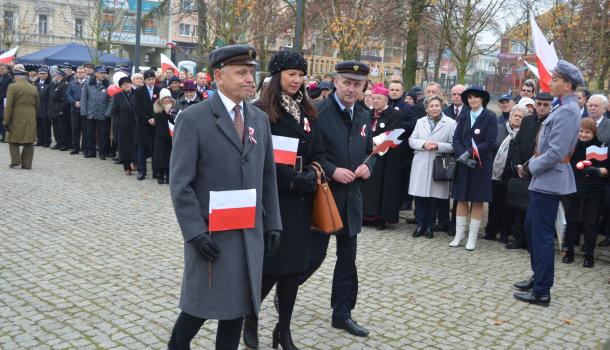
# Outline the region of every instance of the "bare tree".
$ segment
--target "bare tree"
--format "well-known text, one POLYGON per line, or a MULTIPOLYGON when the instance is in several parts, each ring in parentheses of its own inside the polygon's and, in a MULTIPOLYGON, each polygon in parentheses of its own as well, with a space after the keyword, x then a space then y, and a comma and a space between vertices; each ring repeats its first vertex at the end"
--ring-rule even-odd
POLYGON ((9 0, 9 1, 3 3, 1 8, 2 12, 0 19, 0 49, 5 51, 17 46, 27 43, 35 32, 36 24, 27 20, 28 19, 31 9, 26 7, 24 12, 20 13, 16 3, 9 0))
POLYGON ((435 4, 435 16, 440 22, 446 45, 451 52, 457 69, 457 77, 458 83, 464 83, 468 65, 472 58, 481 55, 489 53, 494 47, 495 43, 487 45, 482 45, 478 42, 482 34, 487 31, 498 30, 498 25, 496 21, 498 11, 503 7, 507 0, 489 0, 484 2, 473 0, 437 0, 435 4))

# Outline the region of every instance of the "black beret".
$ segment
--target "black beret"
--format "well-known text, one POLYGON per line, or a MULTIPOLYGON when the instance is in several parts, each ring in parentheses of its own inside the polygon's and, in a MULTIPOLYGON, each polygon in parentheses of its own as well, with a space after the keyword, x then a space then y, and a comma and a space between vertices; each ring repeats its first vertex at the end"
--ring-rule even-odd
POLYGON ((130 77, 123 77, 119 79, 118 84, 119 88, 123 83, 127 82, 130 83, 132 83, 132 79, 131 81, 130 77))
POLYGON ((346 61, 335 64, 335 70, 337 74, 351 79, 358 80, 365 80, 370 72, 369 67, 364 63, 356 61, 346 61))
POLYGON ((308 66, 307 62, 302 55, 294 51, 282 50, 272 57, 269 63, 269 70, 271 74, 275 74, 280 72, 284 70, 293 69, 299 70, 306 74, 308 66))
POLYGON ((256 50, 251 45, 230 45, 228 46, 221 47, 212 51, 209 56, 209 62, 212 67, 218 69, 228 65, 256 65, 256 50))
POLYGON ((156 78, 155 72, 152 70, 146 70, 143 75, 144 79, 152 78, 156 78))
POLYGON ((169 83, 176 82, 180 83, 181 82, 179 78, 176 76, 172 76, 168 81, 169 83))

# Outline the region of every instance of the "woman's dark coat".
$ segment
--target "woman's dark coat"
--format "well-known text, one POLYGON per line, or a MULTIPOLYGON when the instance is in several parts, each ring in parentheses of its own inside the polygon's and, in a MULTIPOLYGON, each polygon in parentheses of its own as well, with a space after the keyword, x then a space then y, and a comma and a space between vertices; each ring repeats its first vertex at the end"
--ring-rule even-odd
MULTIPOLYGON (((376 161, 375 169, 368 180, 364 182, 361 189, 363 200, 363 212, 364 216, 374 216, 379 217, 387 222, 392 223, 398 222, 398 215, 404 194, 399 190, 402 186, 404 178, 401 174, 402 158, 400 148, 390 149, 390 150, 376 161)), ((374 137, 385 132, 401 127, 403 122, 403 115, 399 110, 391 109, 388 107, 381 114, 376 123, 374 116, 372 120, 371 130, 374 137)))
POLYGON ((152 162, 153 169, 169 169, 172 146, 172 138, 170 135, 168 121, 173 124, 175 115, 175 110, 169 114, 164 111, 154 114, 155 124, 154 147, 152 162))
MULTIPOLYGON (((301 193, 290 189, 292 182, 296 175, 295 169, 289 165, 276 164, 276 171, 280 210, 283 229, 280 246, 273 256, 264 259, 263 272, 269 274, 286 274, 304 271, 308 265, 311 230, 311 221, 314 193, 301 193)), ((273 135, 300 139, 297 156, 303 157, 303 171, 314 161, 324 165, 325 159, 325 154, 323 141, 318 124, 312 119, 308 118, 311 131, 307 132, 304 125, 305 112, 301 111, 301 119, 299 123, 289 114, 283 110, 281 118, 275 123, 271 122, 271 131, 273 135)))
POLYGON ((134 93, 126 94, 123 91, 113 96, 112 115, 112 120, 116 120, 118 124, 118 135, 119 142, 118 144, 120 162, 128 162, 135 161, 137 157, 135 139, 136 117, 133 102, 134 93))
POLYGON ((470 111, 463 111, 458 119, 458 123, 455 131, 453 144, 455 158, 461 156, 464 152, 468 151, 473 155, 472 139, 474 139, 479 152, 481 164, 474 168, 470 168, 463 164, 458 162, 454 179, 452 192, 452 196, 456 201, 471 202, 490 202, 492 198, 492 188, 491 183, 493 160, 493 150, 496 140, 498 129, 497 116, 489 110, 484 109, 476 120, 475 124, 471 127, 470 111))

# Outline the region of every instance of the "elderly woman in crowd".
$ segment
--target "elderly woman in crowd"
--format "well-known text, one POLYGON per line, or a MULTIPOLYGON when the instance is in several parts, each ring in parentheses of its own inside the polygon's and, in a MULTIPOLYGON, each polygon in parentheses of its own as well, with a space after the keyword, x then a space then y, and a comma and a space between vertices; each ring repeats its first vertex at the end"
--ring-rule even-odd
POLYGON ((528 111, 526 107, 517 104, 510 109, 508 121, 498 124, 498 132, 494 149, 495 156, 492 168, 492 200, 488 209, 488 220, 483 239, 494 240, 499 229, 501 243, 507 243, 508 239, 514 220, 514 213, 513 209, 505 205, 508 180, 512 177, 513 173, 512 163, 509 159, 509 147, 512 141, 518 133, 522 119, 527 115, 528 111))
POLYGON ((140 73, 136 73, 131 76, 131 79, 133 87, 134 90, 144 85, 144 78, 142 74, 140 73))
POLYGON ((417 120, 415 128, 409 139, 409 146, 415 151, 411 170, 408 194, 414 196, 416 209, 415 213, 417 224, 416 230, 412 233, 414 238, 424 235, 428 238, 433 238, 433 227, 436 220, 437 209, 441 203, 441 199, 448 200, 450 182, 433 181, 433 166, 434 160, 438 154, 453 154, 453 141, 456 122, 442 113, 444 101, 440 96, 433 95, 425 98, 424 104, 427 115, 417 120))
MULTIPOLYGON (((400 171, 401 167, 401 156, 399 148, 389 150, 381 158, 377 159, 375 169, 368 180, 362 184, 363 208, 364 224, 375 225, 378 230, 386 229, 386 223, 397 223, 402 199, 401 192, 396 190, 401 186, 402 179, 400 171)), ((374 140, 381 140, 377 136, 400 127, 403 120, 402 115, 398 109, 388 108, 389 90, 380 83, 373 87, 371 100, 372 108, 372 117, 371 130, 373 134, 374 140)))
POLYGON ((455 132, 453 144, 457 165, 452 192, 452 197, 458 202, 456 214, 456 236, 450 244, 451 247, 458 247, 465 236, 466 226, 470 212, 470 224, 466 249, 470 251, 475 249, 476 242, 483 214, 483 203, 491 201, 492 194, 491 185, 493 158, 492 154, 497 135, 497 116, 486 107, 490 99, 489 93, 479 86, 474 86, 462 92, 462 100, 464 104, 469 106, 469 110, 459 118, 455 132))
POLYGON ((578 243, 581 231, 584 236, 584 257, 583 266, 590 268, 594 266, 594 258, 593 254, 599 228, 598 224, 605 194, 604 186, 607 182, 608 172, 610 165, 608 159, 600 160, 595 157, 587 156, 587 148, 594 146, 600 147, 603 143, 596 137, 597 129, 595 121, 590 118, 584 118, 581 123, 578 140, 570 161, 577 187, 577 192, 567 196, 562 199, 565 210, 567 224, 565 238, 567 250, 562 262, 571 264, 574 260, 574 246, 578 243), (590 163, 586 163, 588 157, 590 163))
POLYGON ((172 141, 170 133, 169 124, 173 125, 176 112, 176 100, 172 97, 171 93, 167 88, 162 88, 159 94, 159 98, 155 101, 153 106, 155 126, 154 148, 153 155, 153 168, 156 169, 158 184, 169 184, 169 167, 172 148, 172 141))

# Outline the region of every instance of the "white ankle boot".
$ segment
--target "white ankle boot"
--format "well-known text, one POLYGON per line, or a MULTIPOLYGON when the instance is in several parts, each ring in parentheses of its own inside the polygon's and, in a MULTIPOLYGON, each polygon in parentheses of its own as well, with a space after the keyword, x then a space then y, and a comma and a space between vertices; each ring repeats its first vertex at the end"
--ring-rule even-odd
POLYGON ((482 220, 472 219, 471 217, 467 243, 464 249, 471 251, 475 249, 477 239, 480 226, 482 220))
POLYGON ((463 216, 456 216, 456 225, 455 236, 454 238, 449 245, 451 247, 458 247, 461 243, 465 236, 465 232, 467 223, 467 217, 463 216))

